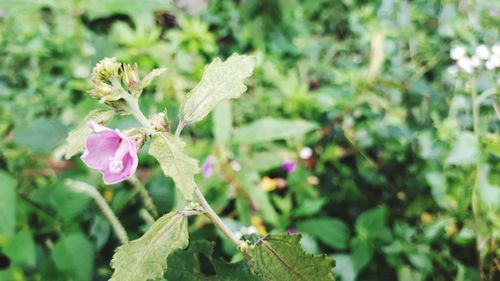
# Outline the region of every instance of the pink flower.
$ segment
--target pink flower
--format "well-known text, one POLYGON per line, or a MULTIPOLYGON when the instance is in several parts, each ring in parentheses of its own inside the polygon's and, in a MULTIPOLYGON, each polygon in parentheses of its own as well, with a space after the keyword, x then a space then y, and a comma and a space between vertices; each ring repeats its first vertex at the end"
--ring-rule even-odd
POLYGON ((284 170, 289 173, 293 172, 295 170, 296 166, 296 165, 295 161, 291 160, 287 160, 283 162, 282 165, 283 170, 284 170))
POLYGON ((97 170, 101 172, 103 176, 104 183, 109 184, 114 184, 122 181, 132 176, 135 172, 138 165, 137 148, 137 144, 117 129, 115 130, 102 126, 94 122, 89 122, 88 126, 96 133, 87 138, 84 152, 80 159, 89 167, 97 170))
POLYGON ((211 156, 208 156, 204 163, 202 167, 202 171, 201 172, 204 177, 208 177, 207 178, 212 176, 214 172, 214 167, 216 163, 216 159, 213 155, 209 155, 211 156))

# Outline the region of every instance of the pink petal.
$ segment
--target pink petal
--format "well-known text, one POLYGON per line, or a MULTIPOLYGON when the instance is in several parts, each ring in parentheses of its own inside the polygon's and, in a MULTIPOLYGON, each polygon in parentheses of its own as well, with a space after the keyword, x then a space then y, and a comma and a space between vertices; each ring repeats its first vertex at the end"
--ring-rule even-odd
POLYGON ((86 145, 85 150, 81 158, 84 163, 91 168, 95 169, 99 169, 104 160, 113 156, 119 145, 120 138, 115 132, 111 130, 110 132, 102 132, 95 135, 89 136, 86 141, 86 145))
POLYGON ((91 121, 86 125, 90 128, 96 133, 105 132, 103 131, 111 132, 115 132, 115 131, 111 129, 101 125, 93 121, 91 121))

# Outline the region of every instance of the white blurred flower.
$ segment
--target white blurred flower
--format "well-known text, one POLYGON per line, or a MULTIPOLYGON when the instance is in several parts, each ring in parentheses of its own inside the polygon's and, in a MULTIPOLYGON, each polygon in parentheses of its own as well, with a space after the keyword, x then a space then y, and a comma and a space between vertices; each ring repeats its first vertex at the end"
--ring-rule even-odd
POLYGON ((465 72, 470 74, 473 73, 474 69, 471 59, 468 57, 463 57, 459 59, 457 63, 458 67, 464 71, 465 72))
POLYGON ((481 60, 477 55, 473 55, 471 58, 471 65, 476 68, 481 66, 482 61, 481 60))
POLYGON ((257 230, 255 226, 251 226, 247 227, 244 226, 240 228, 239 231, 234 232, 235 235, 238 240, 244 235, 248 235, 257 233, 257 230))
POLYGON ((237 172, 241 170, 241 165, 236 161, 234 160, 230 162, 230 166, 233 170, 237 172))
POLYGON ((455 65, 448 67, 447 71, 451 76, 455 76, 457 75, 459 70, 457 66, 455 65))
POLYGON ((487 60, 490 56, 490 51, 487 46, 483 45, 479 45, 475 50, 475 56, 476 56, 483 60, 487 60))
POLYGON ((496 68, 500 67, 500 56, 495 54, 492 54, 489 59, 486 61, 485 65, 486 69, 491 70, 495 69, 496 68))
POLYGON ((309 147, 306 147, 302 148, 299 154, 299 156, 301 159, 305 159, 305 160, 310 158, 312 156, 313 152, 311 148, 309 147))
POLYGON ((491 49, 493 54, 495 54, 499 56, 500 56, 500 44, 497 44, 493 45, 491 49))
POLYGON ((450 51, 450 58, 452 58, 454 60, 458 60, 464 57, 466 53, 466 48, 462 46, 457 46, 459 47, 453 47, 450 51))

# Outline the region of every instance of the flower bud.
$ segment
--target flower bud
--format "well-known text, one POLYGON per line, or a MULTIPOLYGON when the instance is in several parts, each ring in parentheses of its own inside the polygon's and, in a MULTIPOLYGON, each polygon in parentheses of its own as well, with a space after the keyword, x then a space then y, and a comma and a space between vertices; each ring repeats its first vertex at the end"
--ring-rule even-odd
POLYGON ((93 83, 95 84, 95 88, 91 89, 89 92, 92 97, 98 98, 102 100, 102 101, 111 100, 115 100, 118 98, 113 98, 112 94, 114 90, 112 86, 108 84, 102 82, 98 80, 97 80, 93 83))
POLYGON ((165 113, 161 112, 150 117, 149 120, 152 124, 155 130, 164 132, 169 130, 169 124, 167 119, 165 113))
POLYGON ((137 144, 138 149, 140 149, 144 144, 147 139, 147 133, 145 129, 143 128, 134 128, 125 132, 129 139, 133 141, 137 144))
POLYGON ((110 81, 118 77, 119 71, 121 67, 121 63, 117 62, 116 58, 114 57, 112 58, 105 58, 98 63, 94 68, 92 72, 92 79, 95 84, 98 80, 105 83, 110 81))
POLYGON ((122 79, 123 77, 123 82, 127 87, 132 94, 134 95, 138 95, 141 93, 142 89, 138 72, 138 68, 136 63, 132 66, 127 64, 128 65, 123 65, 123 72, 122 79))

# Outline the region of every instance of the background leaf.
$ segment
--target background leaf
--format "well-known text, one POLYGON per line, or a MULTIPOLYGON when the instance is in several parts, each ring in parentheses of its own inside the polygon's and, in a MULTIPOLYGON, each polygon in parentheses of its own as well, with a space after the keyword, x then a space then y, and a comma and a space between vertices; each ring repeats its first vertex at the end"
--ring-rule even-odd
POLYGON ((5 172, 0 169, 0 182, 2 185, 0 188, 0 236, 5 235, 9 236, 14 234, 16 221, 15 217, 16 203, 16 192, 17 180, 5 172))
POLYGON ((62 237, 54 246, 52 253, 52 257, 58 269, 68 275, 71 280, 80 281, 87 281, 92 280, 94 259, 93 246, 87 239, 87 238, 80 233, 75 233, 62 237))
POLYGON ((355 229, 359 236, 363 237, 367 237, 370 239, 380 239, 386 241, 391 240, 391 234, 390 229, 386 226, 387 210, 384 206, 380 207, 377 207, 370 210, 366 211, 360 215, 357 219, 355 223, 355 229))
POLYGON ((33 235, 30 231, 22 231, 15 234, 8 242, 5 246, 3 250, 4 252, 13 262, 23 266, 31 267, 35 267, 36 257, 36 251, 33 235))
POLYGON ((202 78, 198 85, 189 93, 181 108, 181 119, 187 124, 195 123, 201 120, 220 102, 225 99, 229 99, 238 98, 247 88, 242 82, 251 75, 255 66, 255 61, 251 56, 234 54, 223 62, 218 58, 213 61, 206 67, 202 78))
POLYGON ((446 159, 446 163, 450 164, 459 165, 465 165, 477 163, 479 159, 479 145, 477 139, 472 132, 462 132, 459 133, 455 142, 452 147, 451 151, 446 159))
POLYGON ((258 120, 246 125, 241 126, 235 129, 233 138, 233 142, 238 143, 252 144, 257 143, 277 140, 301 137, 310 131, 316 129, 317 125, 311 122, 300 120, 293 120, 269 118, 266 117, 258 120))
POLYGON ((111 263, 111 267, 115 270, 110 281, 140 281, 155 280, 161 278, 167 268, 167 257, 175 250, 185 248, 188 244, 187 217, 177 212, 171 212, 158 219, 142 237, 119 247, 113 257, 111 263))
POLYGON ((185 250, 175 252, 168 257, 168 267, 171 269, 166 271, 166 276, 168 280, 199 281, 211 280, 218 281, 254 281, 261 280, 260 278, 252 275, 244 260, 237 263, 228 263, 220 259, 212 257, 213 253, 214 243, 202 240, 190 242, 189 247, 185 250))
POLYGON ((299 222, 296 227, 300 231, 308 234, 318 239, 324 243, 334 248, 340 249, 344 249, 347 247, 350 235, 348 226, 340 220, 326 217, 321 218, 314 218, 299 222))
POLYGON ((195 191, 196 185, 193 175, 199 172, 198 161, 190 157, 183 152, 185 144, 180 138, 168 133, 158 134, 153 135, 149 150, 149 154, 157 159, 165 175, 173 178, 177 189, 183 195, 186 200, 192 200, 194 189, 195 191))
POLYGON ((58 119, 48 118, 38 118, 23 126, 16 127, 14 130, 14 139, 16 143, 32 151, 45 153, 50 151, 63 141, 66 132, 66 128, 58 119))
POLYGON ((300 235, 273 235, 260 239, 250 253, 252 258, 251 260, 253 268, 267 280, 279 281, 283 280, 306 281, 312 280, 323 281, 333 281, 332 270, 335 264, 334 260, 325 256, 315 256, 304 252, 301 247, 300 242, 300 235))

